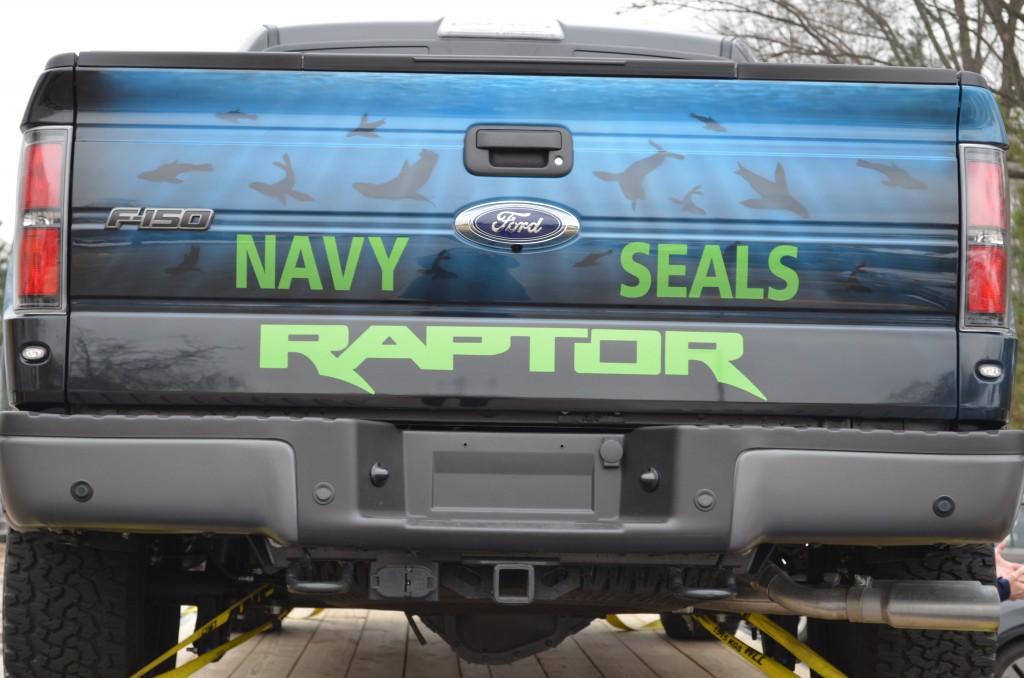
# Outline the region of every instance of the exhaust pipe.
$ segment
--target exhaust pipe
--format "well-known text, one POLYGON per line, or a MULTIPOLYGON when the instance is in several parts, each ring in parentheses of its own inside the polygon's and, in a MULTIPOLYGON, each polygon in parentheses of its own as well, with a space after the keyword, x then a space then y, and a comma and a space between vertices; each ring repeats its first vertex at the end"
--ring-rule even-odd
POLYGON ((853 622, 887 624, 895 628, 991 632, 998 629, 1000 618, 999 596, 996 589, 976 581, 889 581, 858 578, 857 585, 831 588, 816 588, 796 583, 777 566, 771 565, 751 584, 771 600, 794 614, 829 620, 847 620, 853 622))

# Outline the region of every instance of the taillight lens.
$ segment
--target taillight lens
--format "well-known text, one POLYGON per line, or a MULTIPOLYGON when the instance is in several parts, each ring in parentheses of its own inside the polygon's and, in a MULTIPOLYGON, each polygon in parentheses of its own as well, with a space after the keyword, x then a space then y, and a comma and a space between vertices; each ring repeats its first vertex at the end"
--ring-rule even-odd
POLYGON ((19 222, 15 236, 15 308, 20 311, 51 312, 63 310, 63 275, 62 246, 66 208, 66 189, 68 130, 61 128, 44 128, 26 132, 22 160, 21 190, 19 194, 19 222))
POLYGON ((964 307, 964 326, 979 328, 1007 328, 1009 283, 1007 262, 1008 244, 1008 211, 1004 152, 996 148, 976 146, 965 146, 962 151, 963 192, 966 241, 964 307))
POLYGON ((25 150, 25 174, 23 204, 25 210, 51 210, 60 205, 61 201, 63 154, 64 149, 63 144, 52 142, 39 142, 27 146, 25 150))
POLYGON ((968 255, 968 311, 972 313, 993 314, 1002 314, 1005 309, 1006 248, 971 246, 968 255))
POLYGON ((60 242, 60 230, 52 228, 33 228, 25 231, 21 243, 19 277, 19 289, 22 297, 49 298, 59 297, 59 284, 60 242))
POLYGON ((967 222, 970 228, 991 228, 1005 230, 1005 216, 1006 202, 1004 190, 1003 167, 1001 162, 977 159, 979 160, 968 160, 967 171, 967 222))

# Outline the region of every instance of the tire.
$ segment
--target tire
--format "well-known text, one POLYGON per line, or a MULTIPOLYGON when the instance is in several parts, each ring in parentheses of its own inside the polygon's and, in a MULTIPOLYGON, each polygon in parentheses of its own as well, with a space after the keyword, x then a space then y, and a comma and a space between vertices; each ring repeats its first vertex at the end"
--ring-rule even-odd
MULTIPOLYGON (((677 640, 717 640, 714 636, 688 614, 668 613, 662 613, 660 616, 662 624, 668 637, 677 640)), ((739 627, 740 617, 736 615, 727 615, 724 621, 720 619, 717 622, 720 628, 730 634, 735 634, 739 627)), ((709 613, 713 618, 715 613, 709 613)))
MULTIPOLYGON (((960 678, 992 678, 995 674, 995 653, 996 641, 994 633, 895 629, 884 624, 866 624, 808 619, 808 644, 850 678, 931 678, 937 676, 956 676, 960 678)), ((991 544, 977 548, 933 551, 920 558, 890 562, 866 564, 858 569, 858 573, 868 574, 880 580, 977 580, 987 584, 994 583, 994 558, 991 544)))
MULTIPOLYGON (((3 634, 5 671, 8 678, 45 678, 61 676, 79 676, 121 678, 129 675, 175 644, 178 625, 178 608, 172 605, 146 606, 144 582, 146 563, 144 554, 104 550, 77 543, 66 542, 49 533, 20 533, 12 531, 8 537, 4 584, 3 634)), ((173 658, 159 667, 163 672, 174 667, 173 658)))

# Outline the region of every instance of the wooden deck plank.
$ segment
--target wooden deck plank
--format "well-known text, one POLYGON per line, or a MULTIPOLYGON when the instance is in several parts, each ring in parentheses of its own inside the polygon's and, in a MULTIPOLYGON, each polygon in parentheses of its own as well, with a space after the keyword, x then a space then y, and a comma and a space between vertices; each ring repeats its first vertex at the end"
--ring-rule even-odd
POLYGON ((603 620, 595 620, 589 627, 572 637, 593 663, 606 677, 617 676, 632 678, 659 678, 657 674, 646 665, 623 643, 617 638, 613 628, 603 620))
POLYGON ((405 665, 407 624, 404 614, 400 612, 371 610, 368 614, 354 658, 346 675, 352 678, 392 678, 403 675, 405 665))
POLYGON ((368 609, 333 608, 328 608, 323 610, 320 614, 322 618, 327 620, 356 618, 365 620, 369 613, 368 609))
POLYGON ((231 678, 282 678, 290 675, 293 668, 308 645, 320 622, 313 620, 294 620, 290 619, 285 621, 281 630, 259 635, 260 643, 246 658, 234 672, 230 674, 231 678))
POLYGON ((404 678, 460 678, 460 671, 458 658, 445 641, 429 630, 420 626, 426 645, 421 645, 411 628, 407 629, 407 646, 404 678))
POLYGON ((764 674, 717 640, 709 641, 680 641, 667 639, 667 643, 673 646, 713 676, 727 676, 731 678, 763 678, 764 674))
POLYGON ((602 678, 602 674, 576 642, 570 637, 554 648, 536 655, 548 678, 602 678))
POLYGON ((297 678, 324 678, 346 675, 354 658, 366 620, 364 616, 329 616, 324 615, 305 650, 292 670, 291 675, 297 678))
POLYGON ((501 665, 489 666, 490 670, 491 678, 546 678, 544 670, 535 655, 515 662, 508 665, 501 665))
POLYGON ((490 678, 490 672, 488 667, 484 665, 470 663, 463 659, 459 659, 459 666, 461 678, 490 678))
MULTIPOLYGON (((232 675, 238 668, 257 648, 263 638, 255 638, 229 652, 217 662, 208 665, 194 674, 198 678, 225 678, 232 675)), ((177 663, 179 668, 189 661, 196 658, 196 654, 190 653, 184 656, 179 652, 177 663)))
POLYGON ((690 646, 702 641, 692 641, 679 645, 674 645, 669 642, 663 631, 620 632, 616 634, 617 638, 657 674, 662 677, 683 676, 690 678, 714 678, 714 676, 703 669, 685 654, 690 646))

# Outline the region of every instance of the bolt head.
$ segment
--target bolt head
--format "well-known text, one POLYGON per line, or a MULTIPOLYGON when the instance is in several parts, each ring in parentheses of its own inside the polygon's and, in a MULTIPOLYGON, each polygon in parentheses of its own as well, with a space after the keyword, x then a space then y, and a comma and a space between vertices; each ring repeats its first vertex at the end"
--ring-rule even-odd
POLYGON ((702 489, 697 492, 694 498, 695 506, 701 511, 706 512, 711 510, 717 505, 717 497, 713 491, 706 489, 702 489))
POLYGON ((318 504, 325 505, 331 503, 333 500, 335 495, 335 491, 333 487, 330 483, 323 482, 316 485, 313 492, 314 499, 318 504))
POLYGON ((72 498, 79 502, 87 502, 93 497, 93 488, 87 481, 81 480, 73 483, 70 489, 72 498))
POLYGON ((956 506, 954 501, 951 497, 943 495, 936 499, 933 505, 933 510, 936 515, 942 518, 948 517, 954 513, 956 506))

